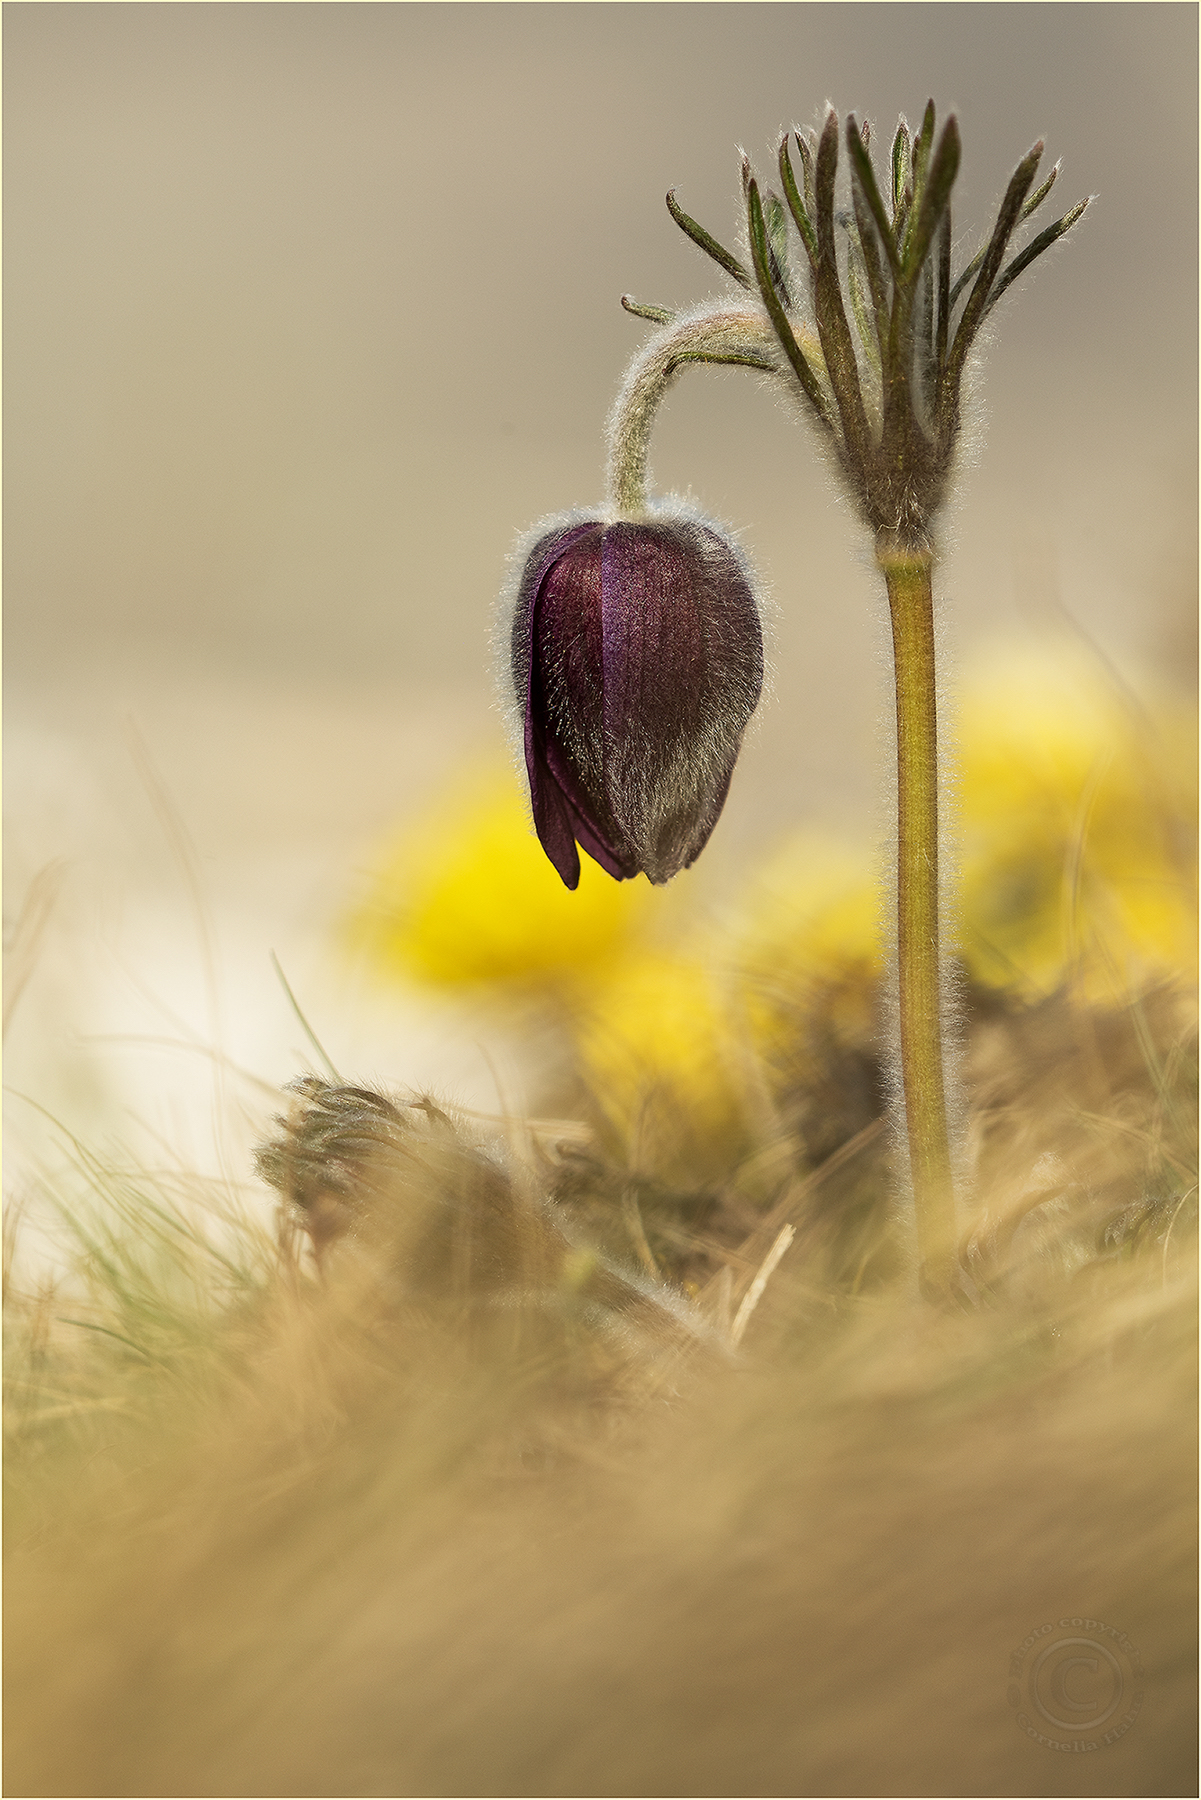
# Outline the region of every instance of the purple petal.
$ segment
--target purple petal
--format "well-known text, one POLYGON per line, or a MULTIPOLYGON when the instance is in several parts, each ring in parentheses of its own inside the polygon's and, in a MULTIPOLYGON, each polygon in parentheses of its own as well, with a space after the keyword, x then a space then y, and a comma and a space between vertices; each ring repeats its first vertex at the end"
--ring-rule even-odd
POLYGON ((616 879, 636 873, 608 841, 602 821, 593 817, 593 802, 583 770, 594 764, 599 788, 601 718, 601 610, 600 577, 602 526, 587 523, 541 540, 527 565, 514 626, 514 670, 525 669, 525 753, 535 827, 545 852, 569 889, 576 888, 581 874, 576 842, 616 879))
POLYGON ((614 525, 605 533, 603 558, 604 796, 615 830, 653 882, 663 882, 696 859, 713 829, 725 799, 742 736, 762 686, 762 641, 756 603, 737 555, 717 534, 694 522, 656 522, 643 525, 614 525))
POLYGON ((764 668, 757 607, 742 562, 733 547, 711 529, 690 520, 660 520, 608 526, 591 521, 550 532, 535 545, 524 572, 513 624, 512 663, 515 685, 525 710, 525 751, 535 826, 548 856, 568 888, 579 884, 578 844, 619 880, 644 871, 653 882, 663 882, 694 861, 710 835, 726 798, 743 731, 759 696, 764 668))
POLYGON ((553 779, 540 766, 536 753, 532 754, 527 732, 526 762, 530 777, 531 807, 537 836, 547 856, 568 889, 573 890, 578 886, 581 869, 577 850, 575 829, 563 795, 553 779))
POLYGON ((563 551, 585 534, 603 529, 598 524, 587 521, 579 524, 555 529, 538 540, 527 557, 516 602, 510 640, 512 674, 515 693, 522 705, 527 719, 529 715, 529 699, 535 607, 545 577, 563 551))

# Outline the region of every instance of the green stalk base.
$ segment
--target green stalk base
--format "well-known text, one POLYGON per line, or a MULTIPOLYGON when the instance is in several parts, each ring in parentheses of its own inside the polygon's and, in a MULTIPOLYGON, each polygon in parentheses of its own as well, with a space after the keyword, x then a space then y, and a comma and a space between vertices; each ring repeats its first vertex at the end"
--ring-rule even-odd
POLYGON ((953 1288, 957 1263, 954 1196, 947 1118, 942 1040, 941 956, 939 917, 938 761, 931 553, 880 546, 876 557, 885 576, 890 604, 896 685, 898 834, 896 939, 900 1056, 921 1285, 930 1298, 947 1296, 953 1288))

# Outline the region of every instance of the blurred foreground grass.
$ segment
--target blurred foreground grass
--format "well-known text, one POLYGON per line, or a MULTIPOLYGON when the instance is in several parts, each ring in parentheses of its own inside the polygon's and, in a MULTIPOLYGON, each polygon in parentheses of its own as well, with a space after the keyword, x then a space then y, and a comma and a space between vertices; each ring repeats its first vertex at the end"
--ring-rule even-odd
POLYGON ((473 775, 381 855, 343 933, 370 978, 451 986, 536 1034, 544 1049, 537 1117, 490 1119, 312 1076, 294 1084, 258 1161, 281 1206, 275 1231, 243 1191, 76 1152, 76 1189, 60 1196, 72 1266, 36 1292, 8 1291, 9 1790, 32 1794, 1176 1793, 1190 1777, 1193 1277, 1196 1205, 1195 816, 1187 719, 1145 711, 1079 671, 1008 672, 964 701, 956 814, 964 882, 960 1009, 966 1073, 962 1312, 917 1307, 904 1219, 892 1203, 876 878, 870 848, 797 834, 714 916, 689 915, 685 892, 610 883, 592 868, 568 896, 530 833, 513 779, 473 775), (1056 1757, 1019 1732, 1005 1694, 1008 1655, 1032 1628, 1067 1612, 1105 1620, 1140 1644, 1146 1667, 1146 1714, 1120 1743, 1096 1756, 1056 1757))

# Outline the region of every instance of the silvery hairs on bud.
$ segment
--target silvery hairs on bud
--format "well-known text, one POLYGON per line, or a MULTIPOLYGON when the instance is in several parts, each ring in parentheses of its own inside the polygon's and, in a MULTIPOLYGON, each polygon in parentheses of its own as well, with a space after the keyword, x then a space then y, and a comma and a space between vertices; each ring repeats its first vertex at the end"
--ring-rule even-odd
POLYGON ((671 501, 646 507, 638 518, 568 515, 548 522, 525 541, 523 566, 511 599, 510 669, 514 699, 521 710, 522 742, 535 826, 551 861, 569 888, 579 880, 578 843, 618 880, 644 872, 652 882, 663 883, 694 861, 710 835, 725 799, 741 739, 762 687, 763 655, 758 605, 746 560, 728 537, 685 505, 671 501))

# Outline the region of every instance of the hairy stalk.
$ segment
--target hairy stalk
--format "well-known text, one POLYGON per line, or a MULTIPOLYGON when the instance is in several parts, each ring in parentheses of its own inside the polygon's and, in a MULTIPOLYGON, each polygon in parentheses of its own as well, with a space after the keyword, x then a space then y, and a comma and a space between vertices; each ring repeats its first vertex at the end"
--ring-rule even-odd
POLYGON ((944 1076, 939 901, 938 772, 935 651, 930 553, 885 542, 877 546, 877 558, 885 577, 890 604, 895 670, 897 737, 897 898, 896 931, 899 1043, 906 1128, 922 1288, 931 1296, 949 1291, 954 1273, 955 1215, 944 1076))
MULTIPOLYGON (((1018 276, 1083 217, 1087 197, 1005 262, 1015 236, 1052 189, 1058 167, 1035 189, 1043 143, 1034 144, 1011 175, 988 241, 954 279, 951 197, 962 156, 958 122, 950 115, 938 135, 932 99, 916 134, 900 119, 883 189, 873 166, 869 126, 828 111, 821 132, 786 132, 776 151, 784 201, 760 184, 744 154, 742 176, 749 268, 668 196, 669 212, 688 238, 749 296, 709 303, 684 316, 625 300, 626 308, 663 327, 634 360, 609 421, 609 525, 639 524, 659 510, 647 505, 647 450, 656 407, 684 362, 732 362, 778 376, 804 401, 874 542, 889 594, 895 658, 898 762, 897 959, 899 1061, 922 1288, 931 1296, 949 1294, 959 1281, 942 1028, 938 829, 938 757, 931 576, 933 533, 953 473, 965 367, 985 318, 1018 276), (788 253, 789 218, 805 253, 808 307, 801 305, 802 283, 788 253), (838 193, 842 138, 849 158, 849 192, 838 193), (801 184, 791 163, 790 136, 802 160, 801 184)), ((720 810, 726 788, 705 790, 706 813, 693 798, 672 802, 693 816, 684 856, 603 863, 613 871, 690 866, 720 810)), ((519 698, 529 686, 530 607, 519 613, 519 651, 513 664, 519 698)), ((537 554, 566 555, 580 524, 565 518, 560 537, 538 539, 537 554)), ((617 748, 653 782, 657 768, 629 731, 617 748)), ((535 561, 529 594, 548 579, 548 565, 535 561)), ((580 819, 578 796, 568 795, 564 818, 580 819)), ((749 715, 738 701, 734 749, 749 715)), ((623 596, 611 591, 609 611, 615 621, 623 596)), ((565 846, 559 872, 577 868, 565 846)), ((647 666, 647 691, 660 672, 647 666)), ((673 635, 663 614, 664 643, 673 635)))
POLYGON ((632 361, 608 422, 609 456, 608 481, 609 500, 617 518, 638 521, 647 513, 647 459, 650 434, 658 406, 683 367, 693 363, 725 364, 748 367, 768 375, 782 372, 782 357, 774 330, 762 313, 724 303, 705 312, 696 312, 667 324, 632 361))

